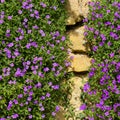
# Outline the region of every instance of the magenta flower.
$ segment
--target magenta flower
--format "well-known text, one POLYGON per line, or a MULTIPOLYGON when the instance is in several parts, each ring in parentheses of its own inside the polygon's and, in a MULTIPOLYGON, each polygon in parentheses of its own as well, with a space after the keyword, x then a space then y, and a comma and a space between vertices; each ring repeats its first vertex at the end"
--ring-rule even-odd
POLYGON ((8 16, 8 20, 12 20, 12 16, 8 16))
POLYGON ((31 115, 29 115, 28 118, 31 119, 34 117, 31 115))
POLYGON ((1 3, 4 3, 5 1, 6 0, 1 0, 1 3))
POLYGON ((20 116, 17 114, 13 114, 12 117, 14 119, 18 118, 20 116))
POLYGON ((82 104, 80 107, 80 110, 85 110, 87 108, 86 104, 82 104))

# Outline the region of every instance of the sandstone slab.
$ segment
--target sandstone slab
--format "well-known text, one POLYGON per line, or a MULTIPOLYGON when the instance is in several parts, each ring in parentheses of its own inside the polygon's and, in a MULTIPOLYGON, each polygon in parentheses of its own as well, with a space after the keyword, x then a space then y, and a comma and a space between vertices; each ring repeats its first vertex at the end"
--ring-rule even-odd
POLYGON ((90 66, 91 66, 91 57, 90 59, 87 55, 79 54, 81 55, 77 54, 70 53, 69 56, 70 61, 71 59, 71 65, 72 66, 68 67, 68 72, 72 71, 75 72, 83 72, 88 71, 90 66))
POLYGON ((74 29, 69 31, 68 34, 71 44, 68 45, 68 46, 72 51, 73 52, 82 52, 80 51, 85 52, 90 50, 90 49, 88 44, 84 36, 84 32, 85 30, 83 25, 82 27, 78 27, 74 29))
POLYGON ((81 107, 79 106, 83 103, 82 102, 80 98, 81 94, 81 89, 79 88, 84 86, 84 82, 85 84, 87 80, 88 82, 88 78, 87 75, 79 75, 81 76, 76 76, 71 78, 70 80, 73 84, 71 88, 72 88, 71 98, 70 99, 70 103, 74 108, 75 115, 76 114, 80 114, 78 113, 82 112, 79 108, 81 107))
POLYGON ((84 17, 85 18, 87 18, 89 13, 88 1, 89 2, 92 0, 78 0, 79 4, 79 9, 80 15, 84 17))
POLYGON ((82 17, 80 15, 79 8, 79 4, 78 0, 67 0, 66 7, 66 9, 68 13, 67 25, 73 25, 77 23, 75 22, 78 22, 82 20, 82 17))

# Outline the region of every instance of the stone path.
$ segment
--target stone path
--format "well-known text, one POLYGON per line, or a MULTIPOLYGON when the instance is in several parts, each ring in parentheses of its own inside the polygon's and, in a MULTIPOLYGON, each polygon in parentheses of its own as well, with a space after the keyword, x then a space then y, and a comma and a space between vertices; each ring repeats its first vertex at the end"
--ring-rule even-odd
MULTIPOLYGON (((68 69, 68 72, 72 72, 76 75, 69 80, 73 83, 71 87, 72 88, 72 92, 70 98, 70 102, 72 106, 74 109, 75 114, 77 114, 81 112, 79 109, 80 105, 82 104, 80 100, 80 98, 81 92, 80 87, 83 87, 84 83, 88 80, 87 73, 83 75, 82 73, 84 72, 84 73, 88 71, 91 64, 91 59, 87 54, 87 53, 90 49, 88 44, 86 44, 86 40, 84 39, 84 35, 83 35, 85 30, 82 22, 81 21, 85 18, 87 17, 89 9, 87 3, 91 0, 67 0, 66 11, 67 9, 68 13, 69 16, 66 22, 67 26, 67 28, 73 28, 71 29, 67 29, 67 33, 69 37, 71 44, 68 45, 70 50, 69 56, 68 57, 71 61, 71 65, 68 69), (78 24, 79 21, 82 24, 78 24)), ((58 114, 56 118, 56 120, 65 120, 64 113, 66 112, 61 109, 61 110, 58 114)), ((69 120, 74 120, 74 118, 70 118, 69 120)))

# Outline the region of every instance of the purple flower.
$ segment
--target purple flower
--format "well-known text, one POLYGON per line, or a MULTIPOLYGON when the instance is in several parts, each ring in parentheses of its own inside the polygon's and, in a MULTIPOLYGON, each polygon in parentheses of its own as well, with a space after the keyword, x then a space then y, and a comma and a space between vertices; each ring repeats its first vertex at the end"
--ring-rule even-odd
POLYGON ((112 44, 110 41, 106 44, 109 46, 113 45, 112 44))
POLYGON ((119 84, 120 82, 120 74, 118 75, 116 76, 118 77, 116 77, 118 81, 119 84))
POLYGON ((88 82, 84 85, 83 90, 85 92, 87 92, 90 88, 90 86, 88 82))
POLYGON ((0 120, 6 120, 6 118, 0 118, 0 120))
POLYGON ((32 115, 29 115, 28 118, 31 119, 32 119, 32 115))
POLYGON ((12 16, 8 16, 8 20, 12 20, 12 16))
POLYGON ((50 93, 48 93, 47 92, 46 97, 50 97, 50 93))
POLYGON ((109 115, 109 114, 108 110, 107 112, 104 113, 106 117, 107 116, 109 115))
POLYGON ((49 19, 50 17, 50 15, 46 15, 46 18, 49 19))
POLYGON ((50 25, 51 23, 51 21, 46 22, 50 25))
POLYGON ((43 30, 39 30, 39 32, 43 38, 45 35, 45 34, 43 30))
POLYGON ((118 35, 116 33, 112 32, 110 32, 110 36, 115 39, 117 39, 115 40, 119 39, 118 35))
POLYGON ((60 64, 56 63, 51 64, 54 66, 52 67, 56 67, 60 64))
POLYGON ((32 109, 30 108, 28 108, 29 113, 32 109))
POLYGON ((80 110, 85 110, 87 108, 86 104, 82 104, 80 107, 80 110))
POLYGON ((0 20, 0 24, 3 24, 4 22, 4 20, 0 20))
POLYGON ((42 2, 40 2, 40 4, 43 8, 47 7, 45 6, 47 5, 42 2))
POLYGON ((43 113, 41 117, 44 118, 45 118, 45 115, 43 113))
POLYGON ((117 29, 117 31, 120 30, 120 25, 117 25, 116 31, 117 29))
POLYGON ((110 58, 114 57, 114 53, 111 53, 109 54, 110 58))
POLYGON ((61 40, 63 41, 67 38, 65 36, 62 36, 61 40))
POLYGON ((19 94, 18 97, 18 98, 22 98, 23 96, 23 94, 19 94))
POLYGON ((9 48, 14 46, 14 43, 12 42, 8 44, 7 43, 7 47, 9 47, 9 48))
POLYGON ((48 66, 47 68, 46 66, 43 70, 44 72, 48 72, 49 70, 48 66))
POLYGON ((52 112, 52 116, 55 116, 57 114, 54 112, 52 112))
POLYGON ((59 89, 59 85, 53 85, 52 87, 54 90, 58 90, 59 89))
POLYGON ((18 14, 22 14, 22 10, 18 10, 18 14))
POLYGON ((16 104, 18 104, 18 101, 15 99, 12 101, 16 104))
POLYGON ((107 21, 109 22, 105 22, 106 27, 107 25, 111 25, 111 22, 107 21))
POLYGON ((94 76, 95 72, 94 74, 94 71, 90 71, 89 74, 89 78, 92 78, 90 77, 94 76))
POLYGON ((96 52, 98 48, 98 46, 93 46, 93 51, 96 52))
POLYGON ((90 120, 94 120, 94 118, 92 117, 87 118, 90 120))
POLYGON ((45 96, 43 96, 39 98, 42 100, 45 100, 45 96))
POLYGON ((45 110, 44 107, 41 107, 40 110, 43 111, 45 110))
POLYGON ((14 119, 18 118, 19 117, 18 114, 13 114, 12 117, 14 119))
POLYGON ((1 3, 4 3, 5 1, 6 0, 1 0, 1 3))
POLYGON ((60 107, 58 106, 56 106, 55 110, 57 113, 60 109, 60 107))
POLYGON ((0 75, 0 80, 2 80, 2 75, 0 75))
POLYGON ((107 13, 110 13, 110 10, 107 10, 107 13))

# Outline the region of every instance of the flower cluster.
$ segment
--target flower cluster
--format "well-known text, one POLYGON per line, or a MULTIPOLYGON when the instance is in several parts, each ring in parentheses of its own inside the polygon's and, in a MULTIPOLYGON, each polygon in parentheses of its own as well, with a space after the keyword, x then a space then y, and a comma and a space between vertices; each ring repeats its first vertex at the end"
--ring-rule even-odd
POLYGON ((65 31, 65 27, 64 23, 65 17, 64 4, 64 0, 46 1, 42 0, 41 2, 34 0, 11 0, 9 1, 5 0, 1 0, 0 3, 0 34, 1 38, 0 39, 0 72, 0 120, 9 120, 13 119, 26 120, 30 119, 35 120, 39 119, 44 119, 48 120, 49 119, 53 120, 56 113, 60 110, 59 103, 62 100, 67 98, 62 97, 68 94, 63 92, 63 88, 66 89, 65 84, 61 84, 65 77, 66 71, 66 67, 69 66, 69 62, 66 61, 67 55, 67 40, 64 35, 65 31))
POLYGON ((91 54, 90 54, 93 59, 92 61, 92 65, 89 71, 88 78, 89 76, 89 81, 84 85, 83 90, 84 99, 85 103, 81 105, 80 110, 84 110, 84 116, 85 114, 84 120, 116 120, 120 119, 120 63, 120 59, 119 55, 120 55, 119 51, 120 43, 120 4, 119 0, 118 1, 112 1, 104 0, 106 1, 89 2, 90 12, 88 18, 84 18, 85 29, 86 29, 84 34, 86 38, 91 46, 91 54))

